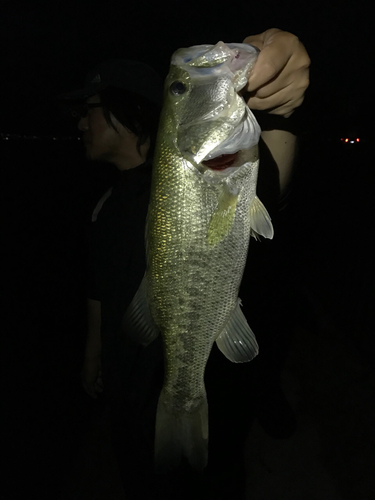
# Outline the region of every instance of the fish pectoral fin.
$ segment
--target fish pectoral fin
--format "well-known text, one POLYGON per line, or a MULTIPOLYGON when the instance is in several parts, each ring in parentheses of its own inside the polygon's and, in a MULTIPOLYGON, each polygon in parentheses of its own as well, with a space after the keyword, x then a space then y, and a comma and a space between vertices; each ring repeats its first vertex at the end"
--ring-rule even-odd
POLYGON ((207 399, 205 393, 196 408, 190 411, 177 411, 168 405, 164 389, 162 389, 159 399, 156 416, 155 437, 155 462, 156 472, 161 473, 167 472, 178 467, 182 457, 186 458, 193 469, 201 471, 206 467, 208 455, 208 408, 207 399))
POLYGON ((237 363, 246 362, 251 360, 258 354, 259 350, 257 342, 254 334, 250 328, 245 317, 240 308, 241 302, 239 298, 237 304, 224 330, 220 334, 216 340, 217 345, 224 355, 231 361, 237 363))
POLYGON ((212 216, 207 233, 207 241, 210 246, 214 246, 224 239, 228 234, 232 226, 234 220, 239 194, 233 194, 225 184, 223 190, 219 196, 218 205, 212 216))
POLYGON ((145 346, 149 345, 154 339, 158 337, 159 332, 153 320, 146 296, 146 279, 144 277, 139 288, 124 315, 122 322, 122 329, 127 336, 133 340, 133 341, 145 346))
POLYGON ((257 196, 255 196, 249 208, 250 212, 250 224, 251 228, 250 235, 254 237, 255 239, 259 239, 259 235, 260 235, 266 238, 272 239, 274 234, 273 226, 268 212, 260 200, 257 196))

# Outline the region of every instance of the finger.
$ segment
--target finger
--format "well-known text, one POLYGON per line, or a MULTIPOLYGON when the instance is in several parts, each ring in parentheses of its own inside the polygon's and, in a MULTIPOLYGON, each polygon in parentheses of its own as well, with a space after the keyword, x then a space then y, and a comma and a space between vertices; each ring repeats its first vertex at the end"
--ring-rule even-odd
POLYGON ((300 68, 291 72, 287 71, 287 67, 278 75, 277 82, 275 78, 267 84, 263 86, 256 91, 255 96, 259 98, 267 98, 279 92, 283 92, 287 95, 288 93, 297 97, 304 94, 309 84, 309 76, 307 68, 300 68))
POLYGON ((289 85, 285 87, 280 89, 276 89, 274 92, 270 92, 270 90, 267 86, 253 94, 250 95, 247 99, 247 103, 250 108, 266 110, 267 109, 282 105, 287 102, 293 99, 294 95, 293 89, 289 85))
POLYGON ((266 85, 260 88, 254 93, 252 93, 252 97, 256 97, 259 99, 268 99, 273 97, 278 98, 282 100, 284 98, 280 96, 285 96, 284 99, 289 99, 289 93, 291 97, 295 90, 294 85, 292 88, 293 82, 283 83, 279 78, 277 82, 273 81, 266 85))
POLYGON ((251 73, 250 72, 249 82, 246 90, 250 92, 256 91, 258 89, 269 82, 274 80, 280 74, 287 64, 293 53, 289 50, 281 51, 279 45, 273 45, 271 44, 264 47, 260 53, 251 73))
POLYGON ((85 392, 91 397, 95 399, 97 398, 97 397, 94 386, 90 384, 83 382, 82 385, 85 392))
MULTIPOLYGON (((259 40, 262 40, 262 47, 256 63, 251 73, 247 91, 253 91, 277 76, 286 65, 293 54, 300 51, 301 45, 298 38, 293 34, 276 29, 271 29, 258 36, 253 39, 252 43, 257 44, 259 40)), ((252 37, 248 37, 246 40, 251 41, 252 37)))
POLYGON ((244 96, 246 101, 250 108, 254 106, 254 109, 267 109, 283 105, 288 102, 294 103, 304 96, 306 90, 309 84, 309 79, 307 73, 306 75, 302 69, 298 72, 296 72, 296 78, 288 83, 281 87, 281 82, 274 83, 272 82, 258 90, 255 94, 244 96))
POLYGON ((85 389, 85 391, 91 398, 96 399, 97 399, 97 395, 95 389, 85 389))
POLYGON ((256 110, 266 111, 271 114, 282 115, 286 117, 286 118, 290 116, 296 108, 300 106, 304 100, 304 96, 303 96, 296 100, 284 101, 281 105, 279 102, 275 105, 272 100, 266 99, 259 99, 255 97, 249 99, 248 105, 251 109, 256 110))
POLYGON ((282 32, 281 31, 280 29, 273 28, 264 32, 246 37, 242 43, 246 43, 257 46, 261 51, 265 42, 265 41, 278 32, 282 32))
POLYGON ((284 101, 281 105, 278 101, 277 104, 273 104, 271 100, 266 100, 254 98, 251 98, 248 104, 250 109, 262 111, 267 111, 268 113, 281 115, 292 111, 295 107, 294 103, 290 101, 284 101))
POLYGON ((262 50, 264 42, 263 39, 262 34, 258 34, 260 35, 253 35, 246 38, 245 39, 243 42, 244 43, 252 45, 256 47, 260 50, 262 50))

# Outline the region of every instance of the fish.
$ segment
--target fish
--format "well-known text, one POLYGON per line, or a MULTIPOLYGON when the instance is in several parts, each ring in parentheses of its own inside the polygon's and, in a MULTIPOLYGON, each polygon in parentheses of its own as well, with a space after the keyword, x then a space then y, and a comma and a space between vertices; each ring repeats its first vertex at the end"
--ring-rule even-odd
POLYGON ((146 226, 146 243, 147 265, 144 278, 124 318, 127 331, 146 347, 161 333, 164 352, 164 381, 157 408, 155 428, 155 465, 158 472, 170 471, 185 459, 194 470, 202 471, 208 463, 208 407, 204 379, 205 368, 214 342, 228 359, 235 363, 251 361, 258 353, 258 343, 242 311, 238 293, 247 257, 250 236, 273 238, 273 228, 269 214, 257 196, 256 189, 259 164, 258 144, 261 129, 241 94, 260 50, 248 44, 227 44, 221 41, 214 45, 205 44, 179 49, 172 55, 169 73, 165 81, 164 95, 153 164, 151 193, 146 226))

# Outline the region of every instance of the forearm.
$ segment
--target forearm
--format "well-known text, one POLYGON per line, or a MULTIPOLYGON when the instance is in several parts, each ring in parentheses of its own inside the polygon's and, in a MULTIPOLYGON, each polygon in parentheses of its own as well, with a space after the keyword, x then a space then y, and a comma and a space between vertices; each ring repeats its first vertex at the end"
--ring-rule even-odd
POLYGON ((309 73, 310 59, 304 46, 294 34, 273 28, 261 33, 246 37, 244 41, 259 48, 260 52, 253 68, 250 73, 248 83, 242 91, 244 97, 249 107, 255 115, 262 130, 262 141, 269 156, 268 160, 276 166, 279 179, 279 191, 282 195, 289 183, 295 159, 297 143, 296 136, 300 129, 298 115, 298 111, 304 99, 306 90, 309 84, 309 73))
POLYGON ((262 131, 261 136, 266 145, 269 150, 278 169, 279 178, 280 194, 283 194, 290 180, 294 164, 297 147, 297 137, 291 131, 273 129, 275 130, 270 130, 262 131))
POLYGON ((85 352, 85 358, 91 358, 99 356, 101 352, 101 302, 97 300, 91 299, 87 299, 87 309, 88 329, 85 352))

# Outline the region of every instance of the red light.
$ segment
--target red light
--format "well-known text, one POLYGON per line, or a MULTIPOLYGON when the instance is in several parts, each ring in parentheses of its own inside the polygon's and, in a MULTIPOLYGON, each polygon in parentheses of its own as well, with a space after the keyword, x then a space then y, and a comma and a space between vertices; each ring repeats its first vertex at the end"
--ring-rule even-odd
POLYGON ((358 138, 357 137, 356 142, 360 142, 360 139, 358 138))
POLYGON ((345 140, 346 144, 349 140, 350 139, 346 138, 345 140))

